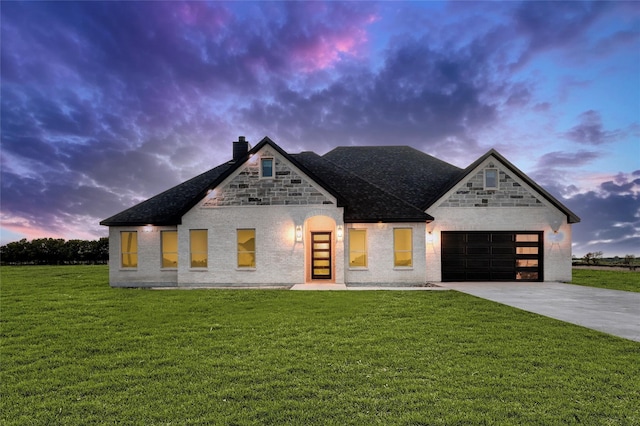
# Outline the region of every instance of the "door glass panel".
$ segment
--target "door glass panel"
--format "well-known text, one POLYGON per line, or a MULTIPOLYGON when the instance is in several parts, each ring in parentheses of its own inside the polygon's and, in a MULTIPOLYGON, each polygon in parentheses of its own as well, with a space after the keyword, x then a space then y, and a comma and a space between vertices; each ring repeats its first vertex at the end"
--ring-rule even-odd
POLYGON ((538 234, 517 234, 516 237, 516 242, 538 242, 538 234))
POLYGON ((519 254, 538 254, 538 247, 517 247, 516 249, 516 253, 519 254))
POLYGON ((312 266, 311 270, 313 279, 331 279, 331 233, 312 233, 312 266))
POLYGON ((532 271, 533 272, 525 271, 518 271, 516 275, 516 279, 519 280, 537 280, 539 276, 538 272, 532 271))
POLYGON ((538 260, 536 259, 518 259, 517 262, 517 266, 520 267, 537 267, 538 265, 538 260))

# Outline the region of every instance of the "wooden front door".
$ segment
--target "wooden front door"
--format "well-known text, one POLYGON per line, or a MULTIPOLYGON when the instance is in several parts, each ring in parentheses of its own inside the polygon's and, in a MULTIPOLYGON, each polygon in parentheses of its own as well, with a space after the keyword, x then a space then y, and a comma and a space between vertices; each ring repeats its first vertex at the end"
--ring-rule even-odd
POLYGON ((331 248, 331 232, 312 232, 311 235, 312 239, 311 250, 312 268, 311 275, 312 279, 324 279, 328 280, 332 279, 332 266, 331 261, 332 257, 331 248))

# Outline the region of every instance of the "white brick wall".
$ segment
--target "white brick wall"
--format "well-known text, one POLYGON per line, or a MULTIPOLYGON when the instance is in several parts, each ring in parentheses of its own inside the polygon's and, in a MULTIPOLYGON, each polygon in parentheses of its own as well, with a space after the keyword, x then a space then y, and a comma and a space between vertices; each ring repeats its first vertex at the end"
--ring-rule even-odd
POLYGON ((161 270, 161 230, 175 230, 177 227, 153 227, 148 231, 143 227, 109 227, 109 273, 111 286, 175 286, 177 282, 177 270, 173 269, 161 270), (121 245, 120 236, 122 231, 137 231, 138 245, 138 268, 121 268, 121 245))
POLYGON ((347 228, 367 229, 368 268, 349 268, 348 229, 345 232, 345 258, 344 263, 346 268, 345 277, 345 282, 349 284, 425 284, 425 270, 426 266, 425 247, 425 223, 368 223, 366 224, 347 224, 347 228), (394 268, 394 228, 412 228, 413 256, 413 268, 394 268))
POLYGON ((553 207, 539 208, 445 208, 429 209, 428 213, 435 217, 435 221, 427 225, 427 230, 431 230, 433 234, 433 244, 427 244, 426 258, 427 268, 426 280, 436 282, 441 281, 441 240, 440 235, 442 231, 544 231, 544 281, 571 281, 571 227, 566 221, 566 216, 553 207), (557 243, 552 243, 549 236, 553 234, 554 223, 559 225, 559 235, 562 234, 562 240, 557 243))
MULTIPOLYGON (((308 206, 255 206, 208 208, 195 207, 184 216, 182 225, 178 225, 179 251, 179 285, 208 284, 244 284, 249 285, 272 284, 297 284, 305 282, 305 243, 295 241, 295 226, 304 224, 306 219, 318 215, 331 217, 337 224, 342 224, 343 209, 330 205, 310 205, 308 206), (241 228, 252 228, 256 230, 256 269, 237 268, 237 249, 236 230, 241 228), (202 271, 189 267, 189 229, 208 229, 208 268, 202 271)), ((337 282, 341 282, 343 275, 343 255, 342 242, 338 242, 334 248, 336 255, 335 271, 337 282)))

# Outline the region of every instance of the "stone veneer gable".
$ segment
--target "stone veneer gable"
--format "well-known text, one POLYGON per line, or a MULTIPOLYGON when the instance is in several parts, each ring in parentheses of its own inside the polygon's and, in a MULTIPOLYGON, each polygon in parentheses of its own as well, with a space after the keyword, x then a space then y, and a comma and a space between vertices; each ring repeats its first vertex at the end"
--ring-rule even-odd
POLYGON ((248 206, 267 205, 298 205, 335 204, 306 179, 296 172, 291 166, 266 149, 260 156, 264 158, 273 157, 275 165, 275 178, 260 178, 259 162, 253 164, 247 163, 237 176, 224 186, 216 189, 215 196, 204 201, 202 207, 248 206))
MULTIPOLYGON (((544 204, 505 172, 498 168, 499 174, 499 187, 495 190, 484 190, 484 169, 478 172, 446 200, 440 206, 445 207, 544 207, 544 204)), ((486 168, 497 168, 492 162, 486 168)))

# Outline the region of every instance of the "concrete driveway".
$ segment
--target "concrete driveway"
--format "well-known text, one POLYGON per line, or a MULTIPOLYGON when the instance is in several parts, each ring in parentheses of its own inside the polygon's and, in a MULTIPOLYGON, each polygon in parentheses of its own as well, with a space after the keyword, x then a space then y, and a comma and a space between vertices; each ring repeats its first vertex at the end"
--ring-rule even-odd
POLYGON ((640 342, 640 293, 604 289, 552 282, 536 283, 520 283, 472 282, 458 283, 438 283, 440 286, 511 306, 524 310, 628 339, 640 342))

